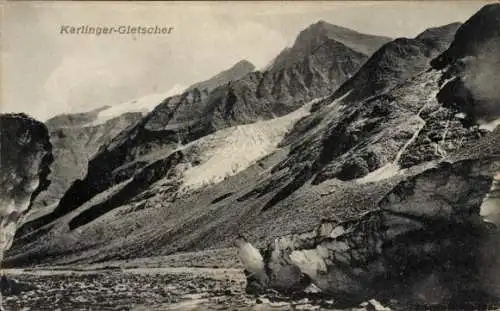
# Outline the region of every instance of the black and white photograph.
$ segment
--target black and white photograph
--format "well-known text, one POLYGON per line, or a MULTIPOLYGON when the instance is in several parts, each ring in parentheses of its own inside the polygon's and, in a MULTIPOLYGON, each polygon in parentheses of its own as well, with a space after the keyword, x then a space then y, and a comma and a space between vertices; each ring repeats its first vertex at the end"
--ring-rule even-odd
POLYGON ((500 1, 492 1, 106 1, 0 1, 0 311, 224 311, 322 310, 327 311, 380 311, 435 310, 500 311, 500 1))

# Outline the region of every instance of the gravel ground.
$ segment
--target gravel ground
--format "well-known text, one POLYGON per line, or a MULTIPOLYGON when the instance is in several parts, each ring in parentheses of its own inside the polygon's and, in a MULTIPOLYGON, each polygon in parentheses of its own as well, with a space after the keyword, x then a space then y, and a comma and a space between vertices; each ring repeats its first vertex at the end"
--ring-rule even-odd
MULTIPOLYGON (((197 310, 335 310, 327 305, 334 302, 322 301, 320 305, 306 298, 294 301, 274 295, 266 295, 259 297, 252 297, 244 294, 245 279, 240 269, 176 268, 104 270, 83 271, 73 270, 5 270, 6 275, 22 283, 28 283, 34 287, 17 295, 4 296, 4 306, 6 311, 29 310, 40 311, 91 310, 176 310, 182 311, 197 310)), ((353 310, 367 310, 361 307, 353 310)))
MULTIPOLYGON (((172 310, 182 311, 225 310, 259 311, 282 310, 318 310, 367 311, 414 310, 486 310, 482 308, 462 308, 411 306, 401 306, 395 302, 391 304, 392 310, 373 300, 362 304, 358 307, 341 309, 331 300, 309 298, 293 299, 270 293, 256 297, 246 295, 244 291, 246 281, 241 269, 185 268, 177 267, 175 268, 153 268, 82 270, 5 270, 6 276, 19 282, 28 284, 32 288, 27 288, 19 294, 4 295, 4 307, 6 311, 63 311, 82 310, 149 311, 172 310)), ((486 308, 490 310, 500 311, 495 308, 486 308)))

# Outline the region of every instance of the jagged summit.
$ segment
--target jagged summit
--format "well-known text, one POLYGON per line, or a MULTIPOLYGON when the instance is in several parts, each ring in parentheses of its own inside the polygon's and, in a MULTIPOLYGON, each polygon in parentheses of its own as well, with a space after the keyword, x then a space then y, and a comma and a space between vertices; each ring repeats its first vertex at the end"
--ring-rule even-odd
POLYGON ((316 53, 322 46, 329 45, 335 49, 338 54, 346 53, 342 50, 349 50, 362 55, 369 56, 379 48, 383 44, 391 40, 387 37, 364 34, 343 27, 330 24, 324 21, 320 20, 301 31, 292 46, 284 49, 276 58, 272 66, 275 70, 285 66, 289 66, 298 60, 304 58, 304 56, 316 53))
MULTIPOLYGON (((456 32, 455 38, 450 47, 432 62, 432 66, 437 69, 441 69, 449 65, 455 61, 466 56, 475 56, 485 48, 492 49, 487 44, 500 36, 500 2, 486 5, 464 23, 456 32)), ((495 52, 500 53, 500 49, 496 49, 495 52)))
POLYGON ((69 127, 82 126, 94 121, 98 118, 99 113, 107 109, 111 108, 111 106, 105 106, 103 107, 97 108, 87 112, 73 113, 63 114, 57 115, 49 119, 45 122, 48 127, 69 127))
POLYGON ((373 54, 382 44, 391 40, 389 37, 366 34, 341 26, 329 23, 323 20, 319 20, 301 32, 296 41, 296 43, 309 41, 310 37, 319 37, 324 36, 330 39, 335 40, 358 52, 368 55, 373 54))
POLYGON ((457 31, 454 39, 447 50, 431 61, 431 65, 436 69, 447 69, 441 80, 442 87, 438 95, 439 100, 446 106, 463 115, 463 123, 467 126, 474 126, 478 124, 484 128, 493 128, 500 123, 500 92, 498 88, 500 81, 498 74, 500 70, 500 3, 486 5, 482 8, 462 25, 457 31))
POLYGON ((255 66, 249 61, 245 59, 243 59, 236 63, 231 69, 236 70, 240 70, 253 71, 255 68, 255 66))
POLYGON ((409 38, 398 38, 385 44, 377 51, 372 56, 358 71, 354 76, 343 84, 334 94, 334 98, 338 98, 344 95, 348 95, 343 100, 358 101, 381 92, 403 81, 419 72, 428 68, 428 64, 432 59, 447 48, 453 39, 455 32, 460 25, 459 23, 453 23, 445 26, 430 28, 421 33, 413 39, 409 38))
POLYGON ((241 60, 235 64, 230 68, 221 72, 205 81, 190 86, 187 90, 192 90, 195 88, 197 88, 208 93, 219 86, 227 83, 230 81, 238 80, 247 74, 255 70, 255 66, 247 60, 241 60))

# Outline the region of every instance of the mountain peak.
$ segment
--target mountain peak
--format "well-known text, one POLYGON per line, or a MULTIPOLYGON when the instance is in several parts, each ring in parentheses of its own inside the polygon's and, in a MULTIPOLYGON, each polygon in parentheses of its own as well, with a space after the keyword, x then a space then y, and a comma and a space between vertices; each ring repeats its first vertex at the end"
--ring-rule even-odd
POLYGON ((305 55, 310 55, 320 47, 328 43, 332 44, 343 49, 349 49, 354 52, 362 54, 366 57, 370 56, 380 47, 391 40, 387 37, 365 34, 340 26, 329 23, 323 20, 319 20, 301 31, 294 42, 293 46, 285 48, 274 61, 272 67, 276 68, 288 65, 298 59, 303 59, 305 55))
POLYGON ((457 31, 454 40, 448 49, 435 59, 431 63, 434 68, 441 69, 455 61, 466 56, 475 56, 483 50, 486 44, 487 45, 500 37, 500 3, 492 3, 484 6, 464 23, 457 31))
POLYGON ((245 59, 239 61, 230 68, 229 70, 234 70, 238 71, 243 70, 241 71, 251 72, 255 70, 255 68, 254 64, 249 61, 245 59))
POLYGON ((231 81, 237 80, 241 78, 247 74, 255 70, 255 67, 252 63, 245 59, 239 61, 229 68, 213 76, 207 80, 197 83, 189 87, 187 90, 192 90, 195 88, 209 92, 214 89, 218 87, 231 81))

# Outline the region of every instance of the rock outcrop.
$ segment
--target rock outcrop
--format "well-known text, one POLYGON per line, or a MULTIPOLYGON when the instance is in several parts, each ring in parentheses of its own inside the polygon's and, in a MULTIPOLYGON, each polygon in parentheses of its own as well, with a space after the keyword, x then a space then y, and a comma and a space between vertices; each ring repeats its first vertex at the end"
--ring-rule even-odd
POLYGON ((428 69, 430 61, 444 51, 453 40, 455 32, 461 24, 459 23, 454 23, 447 25, 428 29, 418 35, 414 38, 398 38, 385 44, 378 50, 371 57, 355 75, 335 91, 333 98, 343 97, 343 101, 349 101, 356 102, 381 93, 397 85, 414 76, 418 73, 428 69))
MULTIPOLYGON (((49 186, 48 176, 50 172, 50 166, 53 160, 52 149, 47 129, 44 124, 23 114, 0 114, 0 137, 1 141, 0 148, 0 234, 0 265, 3 259, 4 252, 11 246, 17 226, 24 218, 38 194, 49 186)), ((1 293, 0 295, 0 306, 1 304, 1 293)))
POLYGON ((500 170, 500 131, 497 131, 488 145, 494 149, 476 156, 469 155, 467 159, 458 157, 436 164, 420 173, 400 181, 377 202, 374 210, 354 218, 343 221, 325 221, 313 231, 278 238, 262 252, 267 273, 264 279, 253 278, 249 285, 252 289, 266 287, 290 293, 301 292, 313 283, 325 295, 347 303, 358 303, 373 297, 383 300, 394 299, 404 300, 409 304, 434 305, 463 305, 468 302, 487 303, 498 293, 489 291, 485 285, 489 285, 479 273, 478 259, 483 255, 481 246, 492 234, 488 225, 480 218, 479 209, 483 199, 490 190, 493 175, 500 170))
MULTIPOLYGON (((29 220, 37 218, 52 211, 57 204, 59 200, 74 180, 84 177, 86 173, 88 162, 99 149, 103 145, 126 128, 133 125, 142 117, 142 113, 126 113, 122 115, 103 122, 98 122, 98 113, 108 107, 101 108, 87 113, 81 113, 65 115, 60 115, 50 119, 45 123, 49 131, 50 139, 53 149, 54 162, 52 166, 51 183, 49 187, 34 200, 33 205, 35 212, 29 215, 29 220)), ((25 234, 26 232, 21 231, 17 234, 25 234)))
POLYGON ((500 29, 500 4, 488 4, 473 16, 457 31, 455 39, 448 49, 432 61, 432 66, 436 69, 442 69, 446 71, 442 78, 439 99, 448 107, 463 115, 463 123, 469 126, 477 123, 494 126, 499 124, 500 114, 500 92, 497 87, 499 81, 498 74, 500 70, 500 29), (476 35, 477 29, 481 29, 480 34, 476 35))
MULTIPOLYGON (((313 231, 280 237, 271 242, 262 252, 267 277, 262 280, 252 278, 261 286, 287 292, 302 292, 312 283, 330 297, 350 303, 376 297, 382 301, 396 298, 407 305, 436 305, 461 308, 482 307, 500 302, 500 283, 498 279, 500 257, 499 236, 495 218, 500 208, 495 202, 483 201, 496 194, 494 178, 500 170, 500 127, 483 128, 485 121, 498 119, 500 109, 498 89, 489 86, 495 83, 480 76, 496 72, 500 54, 490 52, 498 50, 499 4, 491 4, 482 9, 459 28, 451 47, 431 62, 435 70, 417 73, 378 95, 376 90, 367 93, 376 97, 365 99, 359 107, 347 92, 334 103, 323 102, 317 107, 324 117, 313 121, 304 119, 303 128, 311 128, 306 122, 314 123, 317 132, 331 136, 331 140, 318 139, 313 136, 297 144, 295 160, 288 157, 278 169, 295 170, 295 179, 282 187, 279 198, 273 197, 264 208, 269 208, 301 188, 314 176, 313 183, 324 183, 331 179, 354 180, 361 184, 376 182, 382 185, 386 179, 397 181, 383 190, 384 194, 374 197, 373 205, 349 217, 334 214, 335 220, 325 221, 313 231), (325 157, 308 158, 315 143, 325 157), (408 123, 403 129, 411 129, 408 136, 396 127, 414 118, 415 123, 408 123), (391 146, 403 137, 408 141, 391 151, 391 146), (487 35, 473 38, 473 32, 484 28, 487 35), (394 161, 387 163, 381 156, 395 155, 394 161), (388 128, 381 127, 377 120, 384 120, 388 128), (310 166, 296 165, 311 160, 310 166), (410 112, 406 119, 397 119, 410 112), (326 132, 318 131, 325 124, 326 132)), ((280 183, 280 179, 274 179, 267 185, 280 183)), ((292 142, 300 136, 290 135, 292 142)))

